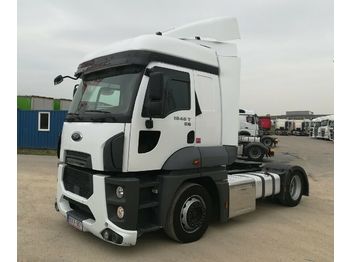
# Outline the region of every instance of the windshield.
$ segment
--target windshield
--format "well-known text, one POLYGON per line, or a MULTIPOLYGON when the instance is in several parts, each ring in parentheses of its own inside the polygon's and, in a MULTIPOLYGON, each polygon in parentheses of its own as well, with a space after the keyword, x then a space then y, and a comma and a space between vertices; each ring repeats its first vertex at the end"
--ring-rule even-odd
POLYGON ((114 68, 94 73, 84 76, 75 94, 69 110, 67 120, 74 121, 99 121, 103 120, 111 122, 128 122, 131 118, 135 98, 143 73, 144 68, 133 66, 127 66, 129 67, 114 68))
POLYGON ((321 122, 321 126, 327 126, 328 124, 328 120, 324 120, 321 122))

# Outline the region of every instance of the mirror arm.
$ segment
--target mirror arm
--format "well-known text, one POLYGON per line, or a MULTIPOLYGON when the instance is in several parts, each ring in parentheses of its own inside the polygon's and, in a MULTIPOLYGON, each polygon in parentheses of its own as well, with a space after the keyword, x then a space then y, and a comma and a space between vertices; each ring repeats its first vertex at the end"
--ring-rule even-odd
POLYGON ((153 121, 151 116, 149 119, 145 121, 146 128, 148 129, 152 129, 153 127, 153 121))
POLYGON ((73 80, 78 80, 79 77, 73 77, 66 75, 68 76, 64 76, 63 79, 65 78, 69 78, 73 80))
POLYGON ((152 129, 153 128, 153 124, 152 115, 151 117, 149 106, 148 108, 147 112, 148 110, 149 119, 145 121, 146 128, 148 129, 152 129))

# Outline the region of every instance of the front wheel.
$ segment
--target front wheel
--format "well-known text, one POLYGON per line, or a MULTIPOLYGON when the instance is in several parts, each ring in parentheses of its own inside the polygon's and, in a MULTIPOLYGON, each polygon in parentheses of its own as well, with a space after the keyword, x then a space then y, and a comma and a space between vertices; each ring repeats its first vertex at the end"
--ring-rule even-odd
POLYGON ((211 212, 212 201, 209 194, 205 188, 198 184, 190 183, 186 183, 180 188, 176 194, 168 214, 167 222, 164 229, 167 235, 171 238, 179 242, 186 243, 195 241, 201 238, 208 228, 209 219, 211 212))

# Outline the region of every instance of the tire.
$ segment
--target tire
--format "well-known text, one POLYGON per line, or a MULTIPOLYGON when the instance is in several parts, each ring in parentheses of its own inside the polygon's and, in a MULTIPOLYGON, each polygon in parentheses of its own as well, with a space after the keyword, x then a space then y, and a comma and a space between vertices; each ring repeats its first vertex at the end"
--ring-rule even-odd
POLYGON ((262 143, 267 147, 271 148, 272 147, 274 142, 272 138, 270 137, 264 137, 261 139, 261 143, 262 143))
POLYGON ((254 145, 247 148, 246 153, 247 156, 249 160, 256 161, 262 161, 263 157, 264 157, 265 153, 262 147, 254 145))
POLYGON ((298 172, 293 173, 287 177, 286 185, 285 187, 281 187, 281 192, 279 196, 279 199, 280 203, 286 206, 293 207, 298 205, 302 197, 303 193, 303 189, 304 183, 302 175, 298 172))
POLYGON ((281 133, 281 131, 279 130, 275 130, 275 135, 280 135, 281 133))
POLYGON ((171 238, 181 243, 187 243, 196 241, 201 238, 206 231, 209 223, 212 210, 212 201, 209 194, 205 188, 198 184, 191 183, 187 183, 180 187, 180 188, 177 192, 168 213, 167 221, 164 229, 166 234, 171 238))

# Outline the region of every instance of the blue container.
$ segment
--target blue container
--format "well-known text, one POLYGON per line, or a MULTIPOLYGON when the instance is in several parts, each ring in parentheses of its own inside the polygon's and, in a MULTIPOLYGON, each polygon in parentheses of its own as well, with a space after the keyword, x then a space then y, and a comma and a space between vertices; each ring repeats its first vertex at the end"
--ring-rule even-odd
POLYGON ((17 147, 20 148, 47 149, 57 149, 58 137, 62 130, 63 124, 67 111, 53 111, 37 110, 29 111, 17 110, 17 147), (49 129, 44 131, 40 130, 39 115, 42 113, 48 113, 49 119, 49 123, 44 121, 41 126, 41 130, 43 126, 49 129))

